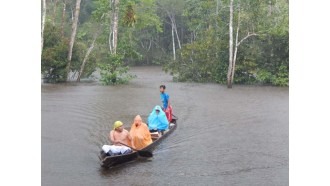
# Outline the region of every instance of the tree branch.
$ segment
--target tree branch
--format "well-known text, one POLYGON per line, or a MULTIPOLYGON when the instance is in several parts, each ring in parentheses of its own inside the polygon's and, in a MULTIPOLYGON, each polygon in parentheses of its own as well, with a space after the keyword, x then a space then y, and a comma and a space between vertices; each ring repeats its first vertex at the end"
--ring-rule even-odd
POLYGON ((243 38, 240 42, 238 42, 237 46, 238 46, 245 40, 251 36, 256 36, 259 34, 253 33, 250 34, 249 32, 248 35, 243 38))

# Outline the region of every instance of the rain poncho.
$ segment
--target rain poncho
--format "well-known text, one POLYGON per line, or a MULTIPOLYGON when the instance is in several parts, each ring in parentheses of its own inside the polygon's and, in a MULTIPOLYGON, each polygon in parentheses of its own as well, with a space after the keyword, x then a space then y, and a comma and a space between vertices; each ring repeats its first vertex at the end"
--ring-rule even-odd
POLYGON ((142 122, 142 119, 138 114, 135 118, 130 130, 130 134, 132 138, 132 142, 134 143, 135 148, 139 150, 142 149, 152 143, 151 135, 146 124, 142 122))
POLYGON ((149 131, 150 130, 164 130, 168 129, 169 122, 168 121, 164 111, 162 110, 160 106, 157 105, 150 114, 148 118, 149 131), (157 115, 156 110, 159 110, 159 112, 157 115))

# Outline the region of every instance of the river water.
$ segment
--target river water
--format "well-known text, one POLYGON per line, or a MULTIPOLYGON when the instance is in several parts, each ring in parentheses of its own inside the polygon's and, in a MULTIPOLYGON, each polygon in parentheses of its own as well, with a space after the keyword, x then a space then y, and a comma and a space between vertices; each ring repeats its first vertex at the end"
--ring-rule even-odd
POLYGON ((180 83, 172 82, 172 77, 162 72, 160 67, 134 67, 130 72, 138 76, 127 85, 107 86, 102 86, 97 83, 65 84, 41 84, 41 120, 41 181, 44 186, 67 186, 140 185, 238 185, 250 186, 262 185, 273 186, 289 185, 289 88, 277 87, 243 86, 235 85, 232 90, 223 85, 214 84, 180 83), (159 91, 159 84, 166 84, 173 108, 173 114, 179 118, 177 129, 154 150, 154 157, 150 160, 140 160, 123 165, 110 170, 105 170, 99 166, 98 152, 103 144, 108 144, 107 135, 114 121, 119 120, 124 122, 125 127, 130 127, 135 115, 140 114, 145 122, 154 105, 160 104, 159 91))

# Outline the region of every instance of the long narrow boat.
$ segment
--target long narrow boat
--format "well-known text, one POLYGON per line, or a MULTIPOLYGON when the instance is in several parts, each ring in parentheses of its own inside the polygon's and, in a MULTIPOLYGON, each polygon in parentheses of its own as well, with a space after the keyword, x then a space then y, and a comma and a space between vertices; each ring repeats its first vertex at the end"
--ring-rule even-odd
MULTIPOLYGON (((117 165, 132 161, 138 158, 139 156, 138 152, 134 151, 131 153, 123 155, 107 156, 103 150, 101 150, 99 155, 100 163, 101 167, 108 168, 110 168, 117 165)), ((152 152, 157 145, 170 134, 175 130, 177 126, 177 122, 178 118, 177 119, 174 115, 169 126, 169 130, 166 130, 162 136, 158 137, 157 136, 152 134, 152 138, 153 142, 149 145, 142 149, 140 150, 144 151, 148 151, 152 152)))

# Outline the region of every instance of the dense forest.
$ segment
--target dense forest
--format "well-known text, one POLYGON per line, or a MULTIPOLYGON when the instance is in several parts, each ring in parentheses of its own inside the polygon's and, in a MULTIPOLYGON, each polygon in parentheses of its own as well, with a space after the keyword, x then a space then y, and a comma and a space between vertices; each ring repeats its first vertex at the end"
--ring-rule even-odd
POLYGON ((289 86, 289 0, 162 0, 42 0, 41 21, 41 73, 46 81, 51 82, 79 81, 83 78, 88 78, 96 71, 100 73, 100 80, 104 85, 128 82, 133 77, 129 73, 129 66, 148 65, 161 65, 165 72, 172 74, 174 81, 213 82, 224 84, 231 88, 233 84, 261 84, 281 86, 289 86))

